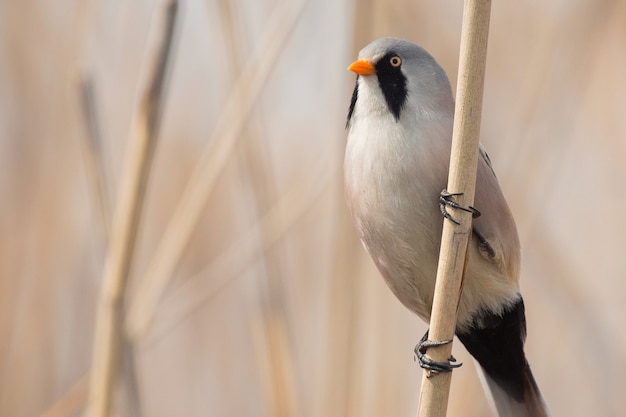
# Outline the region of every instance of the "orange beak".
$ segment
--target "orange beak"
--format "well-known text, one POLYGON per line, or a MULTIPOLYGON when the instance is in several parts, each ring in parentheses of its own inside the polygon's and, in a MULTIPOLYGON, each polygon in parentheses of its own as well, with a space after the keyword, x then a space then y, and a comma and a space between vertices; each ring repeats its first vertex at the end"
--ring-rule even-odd
POLYGON ((376 71, 375 68, 371 62, 367 60, 362 59, 354 62, 347 69, 359 75, 370 75, 375 74, 376 71))

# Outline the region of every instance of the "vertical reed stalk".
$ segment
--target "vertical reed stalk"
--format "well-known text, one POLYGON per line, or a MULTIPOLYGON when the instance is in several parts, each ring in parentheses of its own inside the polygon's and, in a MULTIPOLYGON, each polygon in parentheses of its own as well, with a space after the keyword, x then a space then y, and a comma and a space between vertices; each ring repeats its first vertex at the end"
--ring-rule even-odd
POLYGON ((130 141, 129 149, 122 181, 120 195, 112 225, 110 245, 105 267, 97 315, 92 361, 92 368, 90 384, 88 417, 110 417, 113 400, 113 388, 118 378, 122 347, 125 337, 123 329, 124 305, 125 296, 143 204, 159 127, 168 70, 172 55, 175 24, 178 8, 178 0, 172 0, 168 4, 164 31, 148 90, 142 101, 130 141))
MULTIPOLYGON (((483 89, 491 0, 465 0, 461 38, 459 68, 449 177, 447 190, 454 193, 463 193, 458 200, 461 205, 469 206, 473 205, 476 177, 483 89)), ((471 214, 459 211, 457 216, 460 224, 444 221, 441 246, 429 332, 429 340, 449 340, 454 337, 456 322, 456 311, 461 291, 466 252, 471 231, 471 214)), ((426 370, 422 379, 418 417, 444 417, 446 413, 452 372, 444 372, 431 375, 426 370)), ((451 343, 434 348, 429 348, 429 354, 435 361, 445 361, 450 356, 452 348, 451 343)))

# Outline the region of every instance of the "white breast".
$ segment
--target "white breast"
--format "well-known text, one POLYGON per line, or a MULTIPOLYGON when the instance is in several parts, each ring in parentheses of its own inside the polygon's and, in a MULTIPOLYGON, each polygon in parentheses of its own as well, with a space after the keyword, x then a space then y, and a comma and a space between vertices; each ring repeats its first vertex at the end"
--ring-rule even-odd
POLYGON ((391 289, 404 305, 426 320, 430 314, 441 231, 442 219, 438 207, 438 195, 446 185, 451 131, 451 120, 413 117, 396 121, 388 111, 380 111, 376 108, 360 108, 356 106, 347 143, 345 159, 345 184, 347 201, 362 241, 391 289))

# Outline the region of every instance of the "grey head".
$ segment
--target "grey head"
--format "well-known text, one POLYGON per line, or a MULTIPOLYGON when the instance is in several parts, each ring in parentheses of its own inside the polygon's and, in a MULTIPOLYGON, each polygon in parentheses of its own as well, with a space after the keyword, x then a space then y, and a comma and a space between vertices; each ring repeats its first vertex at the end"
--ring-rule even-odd
POLYGON ((444 108, 447 112, 453 105, 451 90, 448 78, 444 70, 425 49, 408 41, 396 38, 382 38, 372 42, 361 50, 356 61, 348 68, 357 74, 357 79, 348 114, 347 127, 349 125, 359 98, 359 88, 380 89, 388 110, 392 114, 396 121, 399 121, 405 110, 409 109, 411 113, 418 112, 424 113, 440 111, 444 108))

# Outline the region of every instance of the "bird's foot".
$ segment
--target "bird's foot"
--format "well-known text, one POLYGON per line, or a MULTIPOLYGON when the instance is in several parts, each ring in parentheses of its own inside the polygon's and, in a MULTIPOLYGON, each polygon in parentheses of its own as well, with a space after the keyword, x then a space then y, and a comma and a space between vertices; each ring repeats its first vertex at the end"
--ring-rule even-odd
POLYGON ((453 222, 454 224, 459 225, 460 223, 453 218, 448 212, 446 206, 462 210, 468 212, 472 214, 472 218, 478 218, 482 214, 478 210, 473 207, 464 207, 459 204, 452 199, 452 197, 459 196, 464 193, 450 193, 445 189, 441 191, 439 199, 439 206, 441 213, 443 217, 453 222))
POLYGON ((428 377, 439 372, 449 372, 456 368, 460 367, 463 363, 455 364, 450 362, 456 362, 456 360, 452 355, 449 357, 447 362, 434 361, 426 356, 426 352, 429 347, 440 346, 451 343, 453 340, 437 341, 428 340, 428 333, 427 331, 420 341, 415 347, 414 351, 420 367, 428 371, 428 377))

